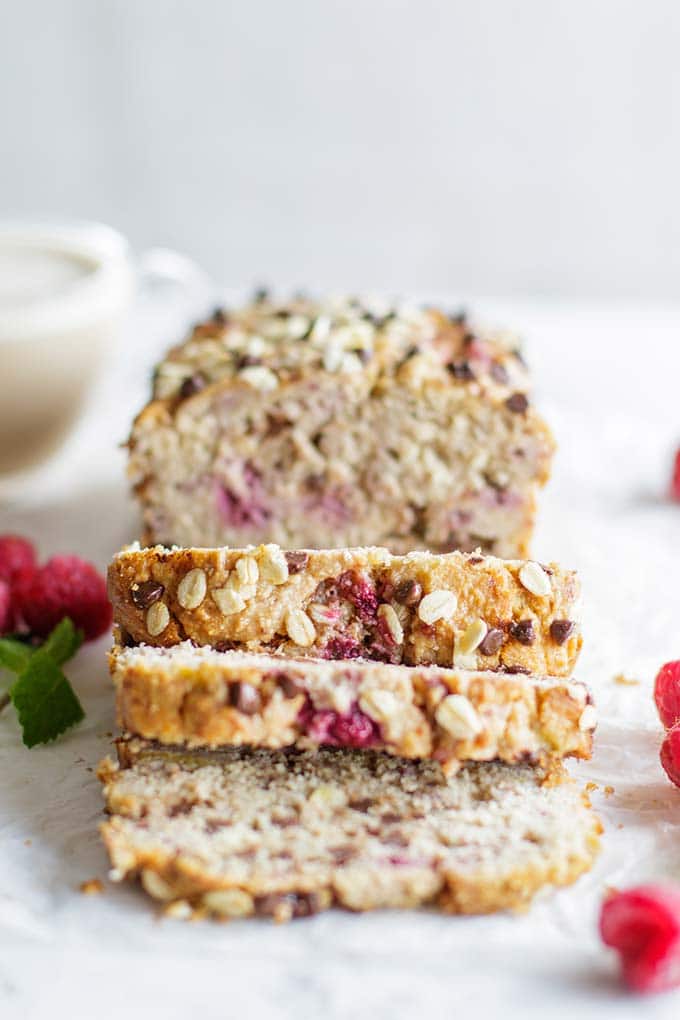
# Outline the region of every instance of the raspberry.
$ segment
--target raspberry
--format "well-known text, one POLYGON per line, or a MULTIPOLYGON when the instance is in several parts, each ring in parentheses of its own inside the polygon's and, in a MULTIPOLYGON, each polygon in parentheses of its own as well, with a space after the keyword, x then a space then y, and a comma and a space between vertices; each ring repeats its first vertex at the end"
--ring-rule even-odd
POLYGON ((373 721, 355 706, 347 715, 338 716, 332 729, 332 735, 340 746, 347 746, 357 748, 368 747, 376 741, 378 735, 376 726, 373 721))
POLYGON ((370 746, 377 741, 378 731, 375 723, 355 705, 347 714, 342 715, 331 709, 316 710, 308 699, 298 715, 298 723, 316 743, 331 746, 353 747, 357 748, 370 746))
POLYGON ((13 615, 11 601, 11 592, 9 584, 6 581, 0 580, 0 636, 11 632, 13 628, 13 615))
POLYGON ((660 757, 661 763, 669 778, 676 786, 680 787, 680 721, 668 730, 663 741, 660 752, 660 757))
POLYGON ((679 448, 675 455, 673 473, 671 481, 670 494, 671 499, 677 502, 680 502, 680 450, 679 448))
POLYGON ((342 597, 353 604, 361 620, 366 624, 374 622, 377 611, 378 603, 376 589, 370 580, 359 572, 348 570, 338 578, 338 589, 342 597))
POLYGON ((105 581, 91 564, 76 556, 54 556, 27 581, 19 586, 16 591, 18 607, 25 622, 33 634, 44 637, 66 616, 70 617, 75 626, 84 630, 86 640, 92 640, 108 630, 112 621, 112 609, 107 596, 105 581))
POLYGON ((325 646, 322 653, 324 658, 332 660, 341 660, 361 657, 363 652, 362 647, 356 639, 348 635, 338 635, 331 638, 325 646))
POLYGON ((0 580, 13 584, 25 580, 35 572, 37 564, 34 547, 28 540, 20 536, 11 534, 0 535, 0 580))
POLYGON ((603 903, 600 919, 600 934, 606 945, 616 949, 620 956, 623 979, 630 988, 639 992, 654 992, 668 990, 680 984, 680 886, 649 885, 636 887, 613 895, 603 903))
POLYGON ((663 665, 656 676, 654 691, 654 699, 661 720, 666 729, 674 726, 680 719, 680 661, 672 661, 663 665))

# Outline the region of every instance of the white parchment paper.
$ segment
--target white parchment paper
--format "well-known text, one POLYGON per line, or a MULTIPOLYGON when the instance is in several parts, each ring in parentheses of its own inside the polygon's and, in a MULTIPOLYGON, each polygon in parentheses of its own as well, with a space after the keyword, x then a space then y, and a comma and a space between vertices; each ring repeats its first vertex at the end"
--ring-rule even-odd
MULTIPOLYGON (((480 310, 492 321, 514 323, 524 332, 537 383, 537 398, 561 443, 554 478, 543 498, 535 554, 580 569, 585 593, 585 647, 576 675, 593 686, 601 718, 593 762, 572 766, 580 780, 599 784, 592 797, 607 829, 596 869, 571 889, 540 897, 528 915, 455 919, 427 913, 386 913, 362 916, 333 912, 283 927, 260 922, 190 924, 161 920, 141 892, 107 882, 107 862, 97 835, 102 800, 93 770, 109 749, 115 723, 104 659, 106 639, 83 650, 68 670, 88 712, 85 723, 54 745, 29 752, 22 747, 11 711, 0 717, 0 1010, 1 1018, 176 1018, 274 1017, 373 1020, 419 1016, 491 1018, 678 1018, 680 993, 642 1000, 623 994, 615 980, 615 960, 599 943, 595 924, 604 889, 648 879, 680 879, 680 792, 668 783, 657 761, 661 734, 651 698, 653 675, 664 660, 680 657, 680 510, 663 499, 674 444, 680 441, 680 309, 527 305, 480 302, 480 310), (85 898, 77 886, 93 876, 104 880, 104 894, 85 898), (613 682, 617 673, 639 682, 630 686, 613 682)), ((135 536, 135 514, 125 495, 122 454, 114 449, 146 390, 146 372, 160 349, 179 334, 185 309, 167 304, 139 307, 126 347, 112 354, 111 367, 79 433, 59 461, 27 486, 21 498, 0 510, 0 530, 19 529, 36 539, 43 553, 77 551, 103 565, 118 545, 135 536)))

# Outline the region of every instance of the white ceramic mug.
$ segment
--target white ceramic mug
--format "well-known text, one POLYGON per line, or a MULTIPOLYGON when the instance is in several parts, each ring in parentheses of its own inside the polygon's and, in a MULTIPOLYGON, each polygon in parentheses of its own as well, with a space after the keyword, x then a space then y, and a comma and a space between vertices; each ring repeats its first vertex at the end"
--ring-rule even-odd
POLYGON ((97 372, 112 344, 116 343, 133 294, 136 279, 141 271, 145 277, 168 279, 195 287, 203 275, 187 258, 168 251, 155 251, 135 261, 125 238, 111 228, 98 224, 51 225, 39 224, 0 224, 0 480, 9 481, 39 466, 61 445, 79 416, 97 372))

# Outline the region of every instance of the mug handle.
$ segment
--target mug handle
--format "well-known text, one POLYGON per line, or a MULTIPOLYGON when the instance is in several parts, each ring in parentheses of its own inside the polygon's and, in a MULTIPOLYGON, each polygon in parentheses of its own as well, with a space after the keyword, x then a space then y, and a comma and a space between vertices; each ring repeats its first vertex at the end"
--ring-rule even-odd
POLYGON ((216 288, 212 279, 198 264, 188 257, 172 249, 160 247, 155 247, 143 252, 136 260, 139 290, 153 297, 159 290, 168 288, 181 292, 187 301, 196 307, 207 306, 210 301, 215 302, 216 288))

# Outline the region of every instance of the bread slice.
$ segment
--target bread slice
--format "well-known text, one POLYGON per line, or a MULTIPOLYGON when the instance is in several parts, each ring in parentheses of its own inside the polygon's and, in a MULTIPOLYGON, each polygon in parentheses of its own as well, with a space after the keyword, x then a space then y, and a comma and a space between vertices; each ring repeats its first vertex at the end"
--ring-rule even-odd
POLYGON ((596 715, 586 686, 558 679, 430 667, 412 667, 357 660, 317 660, 230 651, 220 652, 186 642, 168 649, 143 646, 113 649, 109 660, 116 689, 118 721, 123 730, 165 744, 200 746, 246 745, 269 748, 335 746, 379 749, 407 758, 432 758, 440 762, 446 774, 453 774, 463 761, 535 762, 548 755, 590 757, 596 715))
POLYGON ((462 668, 570 676, 582 643, 579 622, 579 584, 575 574, 554 564, 504 560, 475 554, 415 552, 397 557, 380 548, 282 551, 276 544, 240 549, 178 549, 129 547, 116 555, 109 568, 109 592, 122 642, 171 646, 187 638, 197 644, 336 659, 360 657, 394 663, 452 665, 462 668))
POLYGON ((549 429, 528 401, 528 376, 514 338, 478 333, 462 315, 402 305, 380 309, 355 299, 275 302, 263 297, 233 312, 220 311, 198 327, 158 365, 151 400, 134 422, 129 442, 129 474, 143 511, 146 542, 190 546, 276 542, 287 548, 384 544, 397 553, 425 547, 438 551, 478 548, 503 556, 526 556, 533 527, 537 491, 548 479, 554 444, 549 429))
POLYGON ((136 740, 120 743, 122 769, 108 760, 99 768, 110 818, 101 826, 116 881, 139 875, 145 889, 178 917, 211 914, 224 917, 266 914, 283 921, 337 904, 358 911, 384 907, 412 907, 429 904, 451 913, 477 913, 524 908, 541 886, 569 884, 590 867, 598 849, 600 825, 585 799, 558 763, 548 772, 529 766, 469 764, 447 781, 437 763, 407 760, 371 751, 323 750, 315 753, 228 749, 220 752, 174 754, 136 740))

